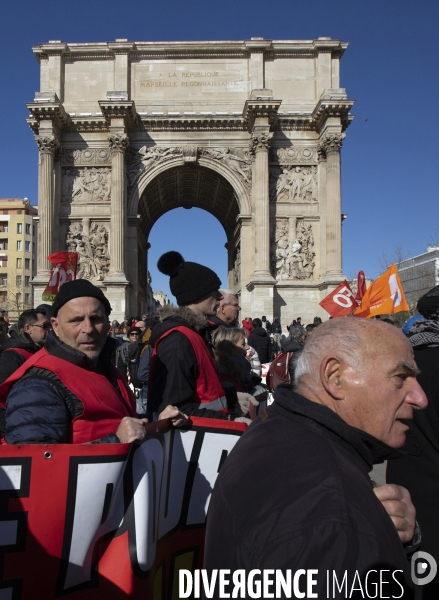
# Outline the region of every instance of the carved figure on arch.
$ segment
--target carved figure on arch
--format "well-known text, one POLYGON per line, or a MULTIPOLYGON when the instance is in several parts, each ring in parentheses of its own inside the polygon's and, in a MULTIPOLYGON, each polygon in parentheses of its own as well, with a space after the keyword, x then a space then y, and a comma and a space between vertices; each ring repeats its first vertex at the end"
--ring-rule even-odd
POLYGON ((178 147, 170 148, 165 148, 157 146, 150 147, 144 146, 137 151, 131 148, 129 152, 127 173, 128 187, 132 187, 142 172, 149 170, 159 162, 171 157, 182 154, 182 149, 178 147))
POLYGON ((246 152, 244 157, 239 155, 239 149, 231 148, 230 147, 224 148, 221 147, 213 149, 209 148, 204 149, 203 154, 224 162, 227 167, 242 177, 246 183, 249 183, 251 179, 251 166, 246 152))
POLYGON ((81 169, 71 169, 69 168, 63 169, 62 188, 62 202, 68 203, 73 202, 81 203, 102 202, 109 202, 111 189, 111 168, 93 168, 85 167, 81 169))
POLYGON ((105 277, 109 270, 110 259, 108 249, 108 230, 103 226, 94 221, 90 227, 89 236, 86 236, 83 230, 82 224, 75 222, 70 225, 66 240, 68 252, 78 252, 78 268, 77 279, 81 278, 98 281, 102 281, 105 277))
POLYGON ((236 252, 236 254, 234 264, 234 284, 235 286, 239 284, 240 279, 241 275, 241 255, 240 248, 238 245, 236 252))

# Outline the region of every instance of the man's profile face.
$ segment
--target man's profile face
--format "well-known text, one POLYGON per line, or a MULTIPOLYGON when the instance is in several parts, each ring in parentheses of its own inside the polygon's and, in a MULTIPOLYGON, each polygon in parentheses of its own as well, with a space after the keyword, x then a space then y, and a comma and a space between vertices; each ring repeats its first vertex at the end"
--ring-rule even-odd
POLYGON ((389 326, 389 331, 365 338, 365 350, 363 357, 364 368, 360 371, 344 365, 343 375, 346 397, 337 413, 349 424, 365 431, 394 448, 401 447, 404 443, 408 429, 407 420, 412 419, 413 410, 425 408, 427 404, 427 399, 416 378, 417 369, 411 345, 403 334, 389 326))
POLYGON ((97 299, 93 297, 80 297, 71 300, 62 306, 59 310, 57 316, 52 318, 52 325, 55 333, 59 339, 71 347, 84 353, 96 364, 99 356, 105 344, 110 326, 104 305, 97 299))
POLYGON ((196 303, 194 303, 196 307, 196 312, 203 314, 206 316, 211 316, 215 315, 220 304, 220 301, 223 297, 219 290, 215 290, 196 303))
POLYGON ((38 320, 33 324, 27 324, 24 326, 24 330, 30 337, 34 343, 40 346, 44 345, 47 335, 51 328, 51 327, 46 316, 40 313, 37 313, 38 320))
POLYGON ((237 320, 239 312, 241 308, 237 300, 236 296, 231 294, 227 294, 223 299, 220 304, 218 316, 226 323, 230 325, 234 324, 237 320))

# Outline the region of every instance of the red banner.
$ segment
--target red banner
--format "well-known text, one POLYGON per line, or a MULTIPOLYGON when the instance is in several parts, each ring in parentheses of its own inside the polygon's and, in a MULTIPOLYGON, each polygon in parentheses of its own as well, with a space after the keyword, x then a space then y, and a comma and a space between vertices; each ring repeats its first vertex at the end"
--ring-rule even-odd
POLYGON ((59 289, 63 283, 76 279, 78 252, 57 252, 47 256, 47 259, 54 264, 51 270, 49 282, 42 295, 42 299, 47 302, 53 302, 54 299, 59 289))
POLYGON ((0 446, 0 597, 18 600, 53 599, 66 596, 71 600, 118 600, 135 599, 164 600, 178 597, 179 570, 202 568, 206 514, 212 490, 220 468, 246 426, 238 423, 193 418, 193 425, 186 429, 170 428, 166 422, 150 424, 146 440, 139 447, 126 444, 0 446))
POLYGON ((364 271, 360 270, 358 274, 357 279, 357 292, 355 298, 357 301, 361 301, 366 292, 366 280, 365 276, 364 271))
POLYGON ((332 292, 319 303, 332 317, 339 317, 348 315, 357 307, 357 303, 347 280, 345 280, 332 292))

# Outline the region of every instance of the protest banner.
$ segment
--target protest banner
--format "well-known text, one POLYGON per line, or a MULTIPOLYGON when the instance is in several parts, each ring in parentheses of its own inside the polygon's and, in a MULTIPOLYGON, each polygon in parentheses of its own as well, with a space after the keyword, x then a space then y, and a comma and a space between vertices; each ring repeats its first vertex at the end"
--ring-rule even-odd
POLYGON ((240 423, 194 418, 192 426, 182 429, 171 428, 167 421, 147 425, 147 436, 142 445, 112 444, 0 446, 0 598, 15 600, 53 599, 66 596, 71 600, 122 600, 127 598, 157 600, 178 598, 179 570, 202 568, 206 515, 212 490, 220 468, 246 426, 240 423))
POLYGON ((340 317, 349 315, 357 306, 356 299, 346 279, 341 284, 319 303, 332 317, 340 317))
POLYGON ((409 310, 396 266, 393 263, 390 268, 370 285, 363 297, 360 305, 354 312, 355 317, 369 318, 384 314, 392 314, 403 311, 409 310))
POLYGON ((78 253, 76 252, 57 252, 47 256, 47 260, 53 264, 50 275, 49 281, 42 295, 42 300, 46 302, 53 302, 54 299, 61 285, 67 281, 76 280, 78 253))
POLYGON ((360 270, 358 273, 357 278, 357 292, 355 296, 356 301, 361 301, 363 297, 366 292, 366 280, 365 276, 364 271, 360 270))

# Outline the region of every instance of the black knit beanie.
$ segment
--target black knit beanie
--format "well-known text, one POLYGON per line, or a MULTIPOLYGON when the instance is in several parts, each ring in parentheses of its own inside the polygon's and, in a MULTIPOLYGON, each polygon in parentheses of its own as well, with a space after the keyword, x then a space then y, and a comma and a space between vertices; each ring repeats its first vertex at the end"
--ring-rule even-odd
POLYGON ((100 289, 89 281, 84 279, 76 280, 65 282, 60 288, 54 300, 52 307, 52 316, 56 317, 59 310, 62 306, 71 300, 80 297, 93 297, 99 300, 104 305, 107 316, 111 313, 111 306, 108 300, 100 289))
POLYGON ((431 318, 435 312, 439 310, 439 286, 436 286, 419 299, 417 305, 417 309, 419 313, 427 319, 431 318))
POLYGON ((210 293, 217 290, 221 287, 221 282, 216 273, 207 267, 194 262, 186 262, 179 252, 171 251, 162 255, 158 260, 157 267, 160 272, 170 276, 170 289, 172 293, 176 298, 179 306, 191 304, 201 299, 210 293))

